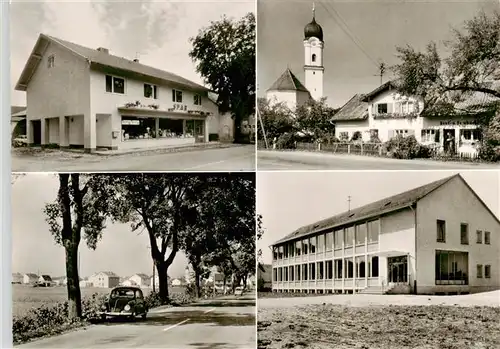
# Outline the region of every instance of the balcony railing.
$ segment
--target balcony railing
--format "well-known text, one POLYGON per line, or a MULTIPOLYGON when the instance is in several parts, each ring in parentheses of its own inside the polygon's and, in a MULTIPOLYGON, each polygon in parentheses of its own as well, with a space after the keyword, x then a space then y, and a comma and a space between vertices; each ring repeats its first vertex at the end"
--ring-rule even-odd
POLYGON ((376 119, 414 119, 418 117, 419 116, 419 112, 414 112, 404 113, 395 112, 391 113, 373 113, 373 118, 376 119))

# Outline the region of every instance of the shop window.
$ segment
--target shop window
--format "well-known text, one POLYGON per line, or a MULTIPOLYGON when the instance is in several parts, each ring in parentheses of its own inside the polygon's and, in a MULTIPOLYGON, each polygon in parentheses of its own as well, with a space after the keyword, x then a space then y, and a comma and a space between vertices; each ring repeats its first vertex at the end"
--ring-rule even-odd
POLYGON ((188 137, 192 137, 203 136, 204 134, 204 121, 202 120, 186 120, 186 136, 188 137))
POLYGON ((202 103, 202 99, 201 95, 197 94, 195 94, 194 97, 194 105, 201 105, 202 103))
POLYGON ((157 99, 158 99, 158 97, 157 90, 158 90, 156 85, 146 84, 144 84, 144 97, 148 98, 157 99))
POLYGON ((182 91, 173 89, 172 92, 172 101, 176 103, 182 103, 183 94, 182 91))
POLYGON ((155 132, 156 122, 156 118, 146 118, 126 117, 122 117, 122 141, 141 139, 145 139, 156 138, 155 132))
POLYGON ((181 138, 185 137, 184 133, 183 120, 173 119, 169 119, 159 118, 159 138, 181 138))
POLYGON ((125 81, 123 78, 113 77, 115 76, 106 75, 105 79, 106 81, 106 92, 121 94, 125 94, 125 81))
POLYGON ((447 251, 437 250, 435 256, 435 279, 436 285, 441 284, 449 284, 468 285, 468 277, 467 273, 468 269, 468 253, 466 252, 447 251))

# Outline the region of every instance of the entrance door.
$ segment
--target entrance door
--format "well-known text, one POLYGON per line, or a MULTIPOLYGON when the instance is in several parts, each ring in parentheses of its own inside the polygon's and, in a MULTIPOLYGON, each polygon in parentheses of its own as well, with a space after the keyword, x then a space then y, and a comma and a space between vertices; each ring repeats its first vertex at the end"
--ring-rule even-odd
POLYGON ((35 120, 31 121, 32 125, 33 143, 36 145, 40 145, 41 143, 41 120, 35 120))
POLYGON ((444 152, 447 153, 454 154, 456 147, 456 140, 455 129, 444 129, 444 152))
POLYGON ((388 257, 388 279, 390 283, 408 283, 408 269, 407 256, 400 256, 396 257, 388 257))

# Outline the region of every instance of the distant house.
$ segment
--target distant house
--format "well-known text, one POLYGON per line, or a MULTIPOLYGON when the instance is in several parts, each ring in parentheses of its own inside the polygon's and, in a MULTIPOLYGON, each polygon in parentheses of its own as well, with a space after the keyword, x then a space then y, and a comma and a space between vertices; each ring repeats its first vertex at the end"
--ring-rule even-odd
POLYGON ((88 279, 83 279, 81 277, 79 283, 80 287, 91 287, 93 286, 92 282, 88 279))
POLYGON ((89 277, 89 282, 91 282, 94 287, 107 288, 112 288, 118 286, 120 283, 120 277, 114 273, 109 271, 104 271, 96 273, 89 277))
POLYGON ((120 285, 125 286, 138 286, 134 281, 130 279, 128 279, 124 280, 124 281, 120 283, 120 285))
POLYGON ((17 137, 22 135, 26 135, 26 107, 22 106, 11 106, 11 131, 12 137, 13 139, 17 137))
POLYGON ((12 273, 12 284, 19 284, 23 283, 23 275, 19 273, 12 273))
POLYGON ((172 280, 172 286, 182 286, 183 283, 181 279, 176 278, 172 280))
POLYGON ((46 286, 52 286, 54 283, 52 279, 49 275, 43 275, 39 276, 38 280, 37 280, 39 284, 46 286))
POLYGON ((139 274, 135 274, 128 279, 132 281, 136 284, 136 285, 142 288, 143 287, 150 287, 151 281, 151 277, 147 275, 142 273, 137 273, 139 274))
POLYGON ((38 275, 31 273, 27 273, 23 275, 23 283, 26 284, 32 284, 38 281, 38 275))

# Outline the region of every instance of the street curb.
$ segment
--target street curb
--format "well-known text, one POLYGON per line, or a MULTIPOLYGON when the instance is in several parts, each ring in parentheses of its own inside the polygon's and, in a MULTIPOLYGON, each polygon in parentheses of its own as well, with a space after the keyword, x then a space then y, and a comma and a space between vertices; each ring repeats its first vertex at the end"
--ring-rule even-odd
POLYGON ((164 148, 146 149, 131 149, 130 151, 126 151, 118 153, 106 153, 106 151, 93 152, 91 155, 110 157, 126 155, 138 155, 161 154, 172 153, 189 152, 199 150, 221 149, 244 146, 240 144, 235 144, 219 143, 215 144, 200 146, 181 146, 164 148))

